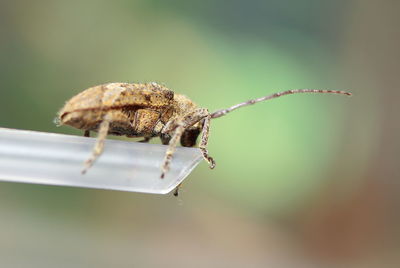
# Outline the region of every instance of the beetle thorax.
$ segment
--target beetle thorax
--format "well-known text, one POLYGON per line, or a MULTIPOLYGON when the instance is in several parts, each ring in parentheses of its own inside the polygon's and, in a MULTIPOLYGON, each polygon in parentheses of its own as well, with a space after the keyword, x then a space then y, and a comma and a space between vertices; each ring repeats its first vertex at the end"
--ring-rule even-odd
POLYGON ((190 112, 194 111, 197 107, 197 105, 191 100, 187 97, 183 95, 175 93, 174 98, 174 108, 175 112, 174 116, 177 117, 182 117, 190 112))

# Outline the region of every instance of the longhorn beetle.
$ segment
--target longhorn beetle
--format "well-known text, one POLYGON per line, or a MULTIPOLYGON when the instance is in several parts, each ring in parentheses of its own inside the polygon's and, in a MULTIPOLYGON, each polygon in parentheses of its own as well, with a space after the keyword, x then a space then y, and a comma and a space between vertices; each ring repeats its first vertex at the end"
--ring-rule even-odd
POLYGON ((143 137, 142 142, 148 142, 151 138, 160 137, 162 144, 168 145, 161 169, 161 179, 168 172, 173 155, 179 141, 183 147, 192 147, 196 145, 197 138, 201 132, 200 151, 212 170, 215 166, 215 162, 208 152, 207 147, 211 119, 219 118, 236 109, 264 101, 291 94, 304 93, 329 93, 349 95, 352 94, 344 91, 311 89, 302 89, 288 90, 248 101, 211 113, 205 108, 200 108, 186 96, 176 93, 162 85, 152 82, 150 83, 109 83, 96 86, 87 89, 70 99, 58 113, 58 120, 60 125, 67 125, 84 130, 84 136, 90 136, 90 131, 98 132, 97 140, 91 155, 85 162, 82 174, 86 173, 103 151, 104 143, 107 135, 123 135, 129 137, 143 137))

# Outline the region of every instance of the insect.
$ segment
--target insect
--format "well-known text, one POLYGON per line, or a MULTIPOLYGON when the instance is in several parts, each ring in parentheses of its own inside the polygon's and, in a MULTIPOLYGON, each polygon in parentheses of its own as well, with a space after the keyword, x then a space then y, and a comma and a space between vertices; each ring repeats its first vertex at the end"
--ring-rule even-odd
POLYGON ((162 85, 154 82, 150 83, 109 83, 96 86, 87 89, 70 99, 58 113, 58 120, 61 125, 67 125, 84 130, 84 135, 89 137, 91 131, 98 132, 98 137, 91 155, 84 163, 83 174, 90 168, 103 151, 106 135, 123 135, 129 137, 143 137, 142 142, 146 142, 155 137, 160 137, 162 144, 168 145, 161 169, 161 179, 168 172, 174 152, 179 142, 185 147, 195 147, 198 135, 201 135, 199 146, 203 156, 212 170, 215 166, 215 160, 208 154, 207 146, 211 119, 219 118, 236 109, 289 94, 306 93, 329 93, 349 95, 352 94, 344 91, 309 89, 302 89, 288 90, 248 101, 211 113, 205 108, 199 107, 187 97, 176 93, 162 85))

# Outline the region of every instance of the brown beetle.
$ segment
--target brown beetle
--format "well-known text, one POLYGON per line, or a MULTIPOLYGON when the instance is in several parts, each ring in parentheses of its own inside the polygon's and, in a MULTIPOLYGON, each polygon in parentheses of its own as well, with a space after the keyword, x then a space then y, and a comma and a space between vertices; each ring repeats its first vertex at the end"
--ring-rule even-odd
POLYGON ((161 168, 161 178, 163 178, 168 170, 175 149, 179 141, 183 147, 192 147, 196 145, 197 137, 202 133, 199 148, 211 168, 215 168, 215 161, 208 155, 207 146, 211 119, 220 117, 238 108, 286 95, 298 93, 330 93, 350 95, 352 94, 344 91, 305 89, 289 90, 245 102, 211 113, 206 108, 200 108, 184 95, 177 94, 164 86, 153 82, 154 83, 110 83, 96 86, 89 88, 70 99, 60 111, 58 115, 59 125, 68 125, 85 131, 85 136, 89 136, 91 131, 98 132, 97 140, 91 156, 85 163, 82 173, 86 172, 103 151, 104 141, 107 135, 123 135, 129 137, 144 137, 143 142, 147 142, 154 137, 160 137, 163 144, 168 146, 163 164, 161 168))

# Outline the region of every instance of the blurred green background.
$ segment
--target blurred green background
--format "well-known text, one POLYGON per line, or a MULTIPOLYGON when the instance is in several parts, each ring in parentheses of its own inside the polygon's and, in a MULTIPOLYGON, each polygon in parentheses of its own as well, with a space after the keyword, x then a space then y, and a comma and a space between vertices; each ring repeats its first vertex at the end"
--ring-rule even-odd
POLYGON ((399 18, 400 3, 396 1, 350 0, 329 1, 313 0, 185 1, 171 0, 63 1, 59 0, 15 1, 0 0, 0 127, 83 135, 78 131, 67 127, 57 128, 52 121, 66 100, 87 87, 108 82, 161 82, 176 92, 187 95, 199 105, 213 111, 253 98, 288 89, 308 88, 349 90, 355 95, 351 98, 329 95, 294 95, 246 108, 212 122, 209 150, 218 163, 212 172, 203 162, 187 179, 179 197, 47 186, 0 183, 0 267, 328 267, 400 267, 399 245, 400 201, 399 173, 400 131, 398 122, 399 18))

